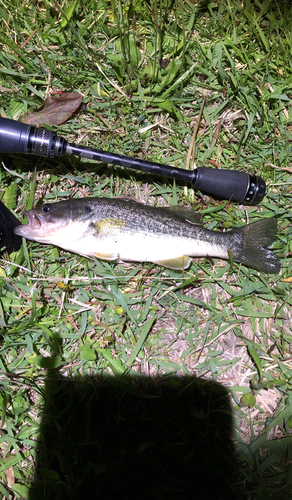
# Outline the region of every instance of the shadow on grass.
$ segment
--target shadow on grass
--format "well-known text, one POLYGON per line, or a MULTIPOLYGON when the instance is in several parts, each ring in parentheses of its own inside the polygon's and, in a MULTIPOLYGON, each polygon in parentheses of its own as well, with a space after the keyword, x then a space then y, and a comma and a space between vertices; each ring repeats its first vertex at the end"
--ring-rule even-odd
POLYGON ((237 465, 231 435, 232 416, 227 391, 219 384, 194 378, 169 378, 163 381, 141 378, 128 380, 111 377, 69 380, 52 373, 46 384, 46 406, 43 417, 42 432, 39 445, 37 475, 31 491, 30 500, 55 499, 80 499, 85 498, 138 500, 143 499, 219 499, 240 498, 232 486, 232 478, 236 472, 237 465))

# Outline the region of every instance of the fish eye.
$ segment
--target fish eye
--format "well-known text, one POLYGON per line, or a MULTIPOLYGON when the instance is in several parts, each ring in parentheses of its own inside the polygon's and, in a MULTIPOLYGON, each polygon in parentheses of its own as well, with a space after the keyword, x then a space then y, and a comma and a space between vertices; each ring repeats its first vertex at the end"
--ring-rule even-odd
POLYGON ((42 211, 45 213, 47 213, 51 211, 52 207, 53 206, 49 204, 45 204, 42 208, 42 211))

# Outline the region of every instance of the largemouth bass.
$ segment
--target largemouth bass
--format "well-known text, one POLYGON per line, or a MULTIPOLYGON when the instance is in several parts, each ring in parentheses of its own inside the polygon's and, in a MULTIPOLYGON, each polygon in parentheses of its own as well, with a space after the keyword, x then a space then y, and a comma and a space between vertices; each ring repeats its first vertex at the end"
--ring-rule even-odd
POLYGON ((81 198, 46 204, 27 212, 28 224, 15 227, 15 234, 38 242, 52 244, 84 256, 93 256, 110 261, 118 260, 127 261, 151 262, 174 269, 186 269, 191 263, 191 257, 207 256, 228 259, 232 254, 233 260, 269 273, 277 273, 280 269, 280 262, 275 255, 268 247, 274 242, 277 232, 277 222, 275 218, 264 219, 254 223, 225 232, 214 231, 206 229, 201 225, 196 212, 176 207, 160 208, 148 206, 128 199, 92 198, 81 198))

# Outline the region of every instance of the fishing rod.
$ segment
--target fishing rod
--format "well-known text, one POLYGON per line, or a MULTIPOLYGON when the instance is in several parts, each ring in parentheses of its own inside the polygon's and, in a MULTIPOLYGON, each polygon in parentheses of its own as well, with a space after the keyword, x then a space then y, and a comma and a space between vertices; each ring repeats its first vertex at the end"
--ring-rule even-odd
POLYGON ((145 160, 82 146, 70 143, 53 131, 42 128, 36 128, 28 124, 0 117, 0 153, 23 153, 52 158, 56 156, 71 155, 117 165, 137 170, 144 171, 172 178, 190 183, 193 188, 220 198, 252 205, 259 204, 265 195, 266 189, 266 183, 261 177, 234 170, 217 169, 205 167, 199 167, 191 171, 145 160))

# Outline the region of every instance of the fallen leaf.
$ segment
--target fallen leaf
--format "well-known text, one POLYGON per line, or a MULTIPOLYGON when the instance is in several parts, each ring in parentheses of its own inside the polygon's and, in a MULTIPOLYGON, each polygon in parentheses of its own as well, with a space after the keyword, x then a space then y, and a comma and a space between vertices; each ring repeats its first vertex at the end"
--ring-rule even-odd
MULTIPOLYGON (((10 467, 4 471, 5 473, 7 484, 8 488, 12 488, 11 487, 15 482, 15 478, 14 471, 13 467, 10 467)), ((9 500, 12 500, 13 496, 11 495, 9 495, 9 500)))
POLYGON ((47 125, 53 126, 62 124, 80 107, 82 100, 82 96, 77 93, 69 93, 64 93, 59 97, 50 96, 46 98, 41 108, 28 111, 24 116, 20 117, 20 121, 37 127, 47 125))
POLYGON ((267 163, 264 165, 270 166, 270 167, 286 171, 291 172, 292 172, 292 167, 280 167, 271 163, 267 163))

